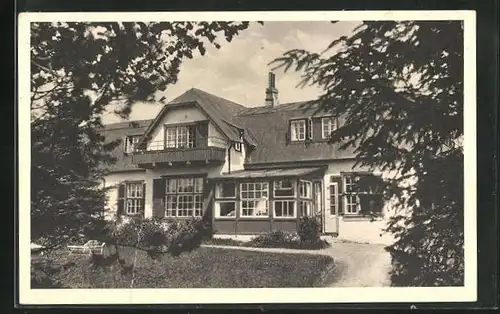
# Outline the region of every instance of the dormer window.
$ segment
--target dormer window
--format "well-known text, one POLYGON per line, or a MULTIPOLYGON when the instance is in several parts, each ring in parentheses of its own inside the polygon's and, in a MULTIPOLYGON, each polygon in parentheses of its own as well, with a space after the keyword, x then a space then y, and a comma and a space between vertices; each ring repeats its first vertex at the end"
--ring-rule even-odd
POLYGON ((325 139, 329 139, 331 136, 332 132, 336 130, 338 126, 337 125, 337 119, 333 117, 325 117, 327 118, 322 118, 322 138, 325 139))
POLYGON ((290 122, 291 140, 292 141, 304 141, 306 138, 306 122, 305 118, 300 120, 294 120, 290 122))
POLYGON ((125 140, 125 145, 124 149, 125 153, 131 153, 138 147, 136 147, 140 140, 142 136, 140 135, 135 135, 131 136, 127 136, 125 140))

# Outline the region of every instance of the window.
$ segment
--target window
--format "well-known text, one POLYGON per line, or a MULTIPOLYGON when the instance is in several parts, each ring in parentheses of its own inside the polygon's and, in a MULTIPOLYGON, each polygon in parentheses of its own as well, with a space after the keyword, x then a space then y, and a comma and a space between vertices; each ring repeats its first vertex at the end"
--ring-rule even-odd
POLYGON ((166 127, 165 136, 165 148, 190 148, 195 147, 195 142, 196 126, 177 126, 175 127, 166 127))
POLYGON ((306 120, 295 120, 290 122, 291 138, 292 141, 301 141, 305 140, 306 136, 306 120))
POLYGON ((236 196, 236 184, 233 182, 222 182, 217 185, 217 198, 235 198, 236 196))
POLYGON ((268 183, 262 182, 256 182, 254 183, 241 183, 241 217, 268 217, 268 183))
POLYGON ((354 176, 344 176, 344 195, 345 193, 344 199, 345 215, 354 214, 358 214, 360 210, 360 203, 359 196, 357 195, 355 179, 354 176))
POLYGON ((300 203, 299 213, 300 217, 312 216, 311 215, 311 210, 312 206, 311 201, 305 200, 301 200, 300 203))
POLYGON ((287 200, 286 201, 282 200, 283 201, 274 201, 274 217, 279 218, 291 218, 295 217, 295 207, 296 203, 295 201, 287 200))
POLYGON ((223 217, 227 217, 234 218, 236 215, 236 202, 234 201, 217 201, 215 204, 215 216, 219 218, 223 217))
POLYGON ((284 180, 275 181, 274 184, 274 196, 278 198, 289 197, 294 197, 295 195, 295 183, 293 180, 289 179, 284 180))
POLYGON ((332 117, 327 117, 329 118, 323 118, 322 121, 322 137, 323 139, 327 139, 331 137, 331 133, 335 130, 337 129, 337 119, 332 117))
POLYGON ((166 194, 165 215, 168 217, 199 217, 202 215, 203 197, 203 183, 204 179, 200 177, 195 178, 176 178, 166 179, 166 194))
POLYGON ((239 142, 234 142, 234 150, 237 152, 241 152, 242 150, 242 144, 239 142))
POLYGON ((140 140, 142 136, 140 135, 136 135, 132 136, 127 136, 125 140, 125 153, 131 153, 138 147, 136 147, 140 140))
POLYGON ((303 198, 311 198, 311 183, 312 182, 308 181, 301 180, 299 184, 299 189, 300 197, 303 198))
POLYGON ((307 138, 310 140, 314 139, 313 138, 313 122, 312 118, 309 118, 307 121, 308 130, 307 133, 307 138))
POLYGON ((333 179, 335 178, 331 177, 330 186, 329 185, 330 191, 330 215, 333 216, 337 215, 338 211, 338 183, 333 181, 333 179))
POLYGON ((135 182, 133 183, 127 183, 125 186, 126 190, 125 199, 125 213, 128 215, 135 215, 142 211, 143 207, 143 200, 144 202, 143 195, 143 182, 135 182))

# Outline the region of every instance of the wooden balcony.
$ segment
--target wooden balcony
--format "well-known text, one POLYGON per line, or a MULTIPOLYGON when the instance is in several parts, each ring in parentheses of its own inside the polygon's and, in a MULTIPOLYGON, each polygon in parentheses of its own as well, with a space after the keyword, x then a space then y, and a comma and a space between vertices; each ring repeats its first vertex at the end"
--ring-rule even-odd
POLYGON ((158 150, 137 150, 132 153, 132 162, 142 168, 153 168, 153 167, 167 164, 171 165, 175 163, 197 163, 204 162, 202 163, 216 162, 221 163, 225 161, 226 151, 224 148, 214 147, 198 147, 194 148, 173 148, 158 150))

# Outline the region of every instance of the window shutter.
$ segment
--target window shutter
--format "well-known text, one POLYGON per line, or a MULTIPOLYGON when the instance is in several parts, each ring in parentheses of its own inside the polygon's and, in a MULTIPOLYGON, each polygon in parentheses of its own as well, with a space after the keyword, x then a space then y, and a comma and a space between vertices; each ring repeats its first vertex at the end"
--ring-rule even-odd
POLYGON ((313 139, 313 122, 312 118, 308 118, 306 121, 306 139, 311 140, 313 139))
POLYGON ((153 216, 156 217, 164 217, 165 213, 165 204, 164 200, 165 194, 165 180, 161 178, 157 179, 153 179, 153 216))
POLYGON ((118 199, 117 206, 117 215, 124 215, 125 211, 125 184, 122 183, 118 185, 118 196, 117 201, 118 199))
POLYGON ((126 136, 123 139, 123 150, 126 155, 127 153, 128 144, 127 146, 128 143, 128 140, 126 136))
POLYGON ((196 127, 196 133, 195 142, 196 147, 206 147, 208 143, 208 122, 203 122, 205 123, 199 123, 196 127))
POLYGON ((198 147, 197 144, 198 144, 197 137, 197 131, 198 127, 195 125, 189 127, 189 140, 193 139, 192 140, 193 142, 193 147, 198 147))
POLYGON ((145 210, 146 188, 146 183, 143 183, 142 188, 142 198, 140 211, 142 216, 146 215, 145 214, 145 210))

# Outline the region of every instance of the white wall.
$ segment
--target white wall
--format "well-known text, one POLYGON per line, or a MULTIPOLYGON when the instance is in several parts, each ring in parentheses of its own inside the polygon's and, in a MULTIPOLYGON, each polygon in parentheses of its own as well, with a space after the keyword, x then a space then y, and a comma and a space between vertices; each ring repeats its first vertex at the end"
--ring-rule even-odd
MULTIPOLYGON (((191 123, 207 121, 208 117, 196 107, 188 106, 183 108, 176 108, 168 110, 151 134, 151 139, 148 143, 148 150, 159 149, 159 146, 162 146, 164 142, 164 125, 172 124, 191 123)), ((208 133, 209 141, 208 146, 224 147, 225 143, 225 136, 221 134, 212 122, 209 122, 208 133)))
MULTIPOLYGON (((114 187, 107 191, 107 203, 105 209, 105 219, 113 219, 117 211, 118 184, 124 181, 139 181, 146 180, 146 173, 143 171, 129 171, 127 172, 113 173, 106 176, 105 179, 105 187, 114 187)), ((146 190, 148 190, 148 185, 146 185, 146 190)), ((148 195, 146 191, 146 200, 148 195)))

